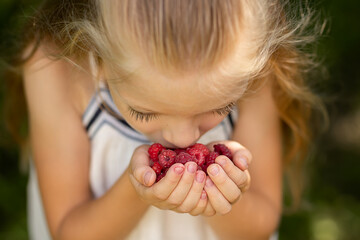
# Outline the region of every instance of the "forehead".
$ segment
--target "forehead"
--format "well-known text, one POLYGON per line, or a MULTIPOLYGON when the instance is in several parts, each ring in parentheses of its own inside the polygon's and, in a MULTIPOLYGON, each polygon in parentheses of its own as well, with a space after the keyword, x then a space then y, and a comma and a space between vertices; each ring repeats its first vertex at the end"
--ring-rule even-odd
POLYGON ((140 110, 145 109, 150 111, 180 114, 200 113, 222 107, 230 102, 235 101, 241 96, 244 91, 246 81, 239 79, 227 77, 212 76, 208 74, 195 73, 172 76, 162 74, 153 70, 147 70, 144 68, 127 80, 119 82, 115 84, 110 84, 111 89, 117 93, 127 104, 140 110))

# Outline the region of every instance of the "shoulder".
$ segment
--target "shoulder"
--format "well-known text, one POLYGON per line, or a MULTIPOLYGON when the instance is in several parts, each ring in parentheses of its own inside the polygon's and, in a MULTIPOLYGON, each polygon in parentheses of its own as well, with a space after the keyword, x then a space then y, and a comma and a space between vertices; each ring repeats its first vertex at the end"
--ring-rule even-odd
POLYGON ((48 46, 43 46, 39 47, 30 59, 25 63, 23 70, 24 87, 28 100, 29 107, 31 107, 32 103, 41 104, 51 100, 60 101, 55 104, 59 107, 62 106, 72 108, 80 115, 81 115, 85 108, 90 97, 94 90, 94 84, 89 73, 88 65, 84 64, 77 66, 69 61, 62 59, 56 59, 48 54, 48 46))

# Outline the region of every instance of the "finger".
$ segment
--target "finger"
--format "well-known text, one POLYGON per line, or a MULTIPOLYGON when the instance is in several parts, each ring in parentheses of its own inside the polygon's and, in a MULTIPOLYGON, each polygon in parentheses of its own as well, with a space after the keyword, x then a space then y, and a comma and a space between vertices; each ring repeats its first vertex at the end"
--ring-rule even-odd
MULTIPOLYGON (((205 210, 207 206, 208 200, 207 195, 205 191, 206 190, 202 190, 199 201, 198 202, 196 206, 190 213, 193 216, 197 216, 204 213, 205 210)), ((213 215, 215 214, 215 211, 212 212, 214 212, 213 215)))
MULTIPOLYGON (((211 164, 208 168, 208 172, 209 176, 214 184, 215 184, 217 188, 228 201, 228 202, 233 203, 238 200, 241 194, 241 192, 239 188, 220 166, 221 165, 214 163, 216 164, 211 164)), ((227 157, 223 156, 220 156, 221 159, 225 158, 230 161, 227 157)), ((237 168, 234 165, 233 168, 237 168)))
POLYGON ((209 149, 213 149, 214 144, 224 144, 228 147, 232 154, 233 158, 232 160, 238 164, 236 164, 240 169, 244 170, 248 169, 248 167, 251 163, 252 159, 252 155, 249 150, 248 150, 243 146, 239 143, 235 141, 231 141, 225 140, 226 141, 222 141, 212 142, 207 145, 209 149))
POLYGON ((187 213, 193 210, 197 205, 200 199, 205 183, 206 176, 204 172, 202 171, 197 171, 196 173, 194 182, 193 182, 190 190, 185 199, 180 206, 177 207, 176 211, 178 212, 187 213))
POLYGON ((252 156, 250 152, 246 150, 246 151, 242 149, 242 150, 235 151, 233 155, 233 159, 232 159, 235 165, 239 168, 244 171, 248 169, 249 165, 250 165, 252 160, 252 156))
POLYGON ((188 194, 193 184, 195 175, 197 170, 197 164, 194 162, 187 162, 185 165, 185 171, 178 184, 171 194, 170 195, 167 200, 167 202, 175 207, 176 207, 183 203, 184 200, 188 194))
POLYGON ((156 178, 156 174, 153 170, 149 165, 149 160, 147 151, 148 147, 147 145, 142 145, 135 150, 132 159, 132 161, 130 169, 133 175, 137 181, 146 186, 150 186, 155 182, 156 178))
POLYGON ((216 212, 211 203, 208 198, 207 204, 204 211, 202 215, 206 217, 210 217, 215 215, 216 213, 216 212))
POLYGON ((247 170, 243 172, 247 175, 246 182, 242 185, 240 187, 241 192, 243 193, 249 190, 251 183, 251 179, 250 174, 248 170, 247 170))
POLYGON ((249 171, 247 170, 243 171, 238 168, 234 164, 231 160, 224 156, 220 156, 216 158, 215 162, 218 163, 225 172, 230 179, 241 189, 245 189, 249 187, 250 183, 250 178, 249 171))
POLYGON ((152 195, 148 197, 154 196, 155 200, 162 201, 166 200, 172 192, 176 187, 182 176, 184 172, 184 168, 185 168, 183 164, 174 164, 174 165, 170 167, 165 176, 158 182, 147 190, 147 195, 152 195))
POLYGON ((216 212, 222 215, 226 214, 226 213, 230 212, 231 208, 232 208, 230 203, 228 201, 222 194, 209 177, 208 177, 205 184, 205 191, 207 192, 208 198, 212 206, 216 212))

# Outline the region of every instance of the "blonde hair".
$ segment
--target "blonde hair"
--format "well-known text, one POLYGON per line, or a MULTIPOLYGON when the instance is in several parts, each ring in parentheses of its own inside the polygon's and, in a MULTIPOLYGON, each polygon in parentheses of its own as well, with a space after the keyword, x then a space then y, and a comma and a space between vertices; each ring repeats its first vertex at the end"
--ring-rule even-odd
MULTIPOLYGON (((55 43, 61 51, 57 55, 78 62, 88 57, 89 51, 95 56, 96 62, 110 76, 117 76, 121 82, 136 74, 136 67, 141 61, 168 74, 173 72, 182 73, 194 71, 213 72, 219 75, 247 79, 248 92, 255 92, 266 80, 272 80, 274 98, 283 124, 284 146, 284 166, 290 183, 294 207, 299 205, 303 188, 302 171, 312 137, 311 122, 314 110, 320 110, 326 117, 326 112, 320 100, 307 86, 306 77, 308 67, 314 64, 313 58, 305 52, 303 47, 314 41, 316 36, 315 31, 309 32, 308 26, 314 27, 312 11, 303 11, 298 18, 285 8, 292 6, 286 1, 246 0, 213 0, 205 1, 183 0, 174 1, 166 0, 102 0, 76 1, 71 0, 45 5, 32 23, 34 34, 31 40, 40 43, 44 41, 55 43), (239 66, 236 73, 230 70, 229 66, 239 66), (249 53, 245 56, 243 51, 237 47, 243 47, 249 53), (48 13, 58 13, 49 20, 48 13)), ((318 25, 315 29, 322 30, 322 26, 318 25)))

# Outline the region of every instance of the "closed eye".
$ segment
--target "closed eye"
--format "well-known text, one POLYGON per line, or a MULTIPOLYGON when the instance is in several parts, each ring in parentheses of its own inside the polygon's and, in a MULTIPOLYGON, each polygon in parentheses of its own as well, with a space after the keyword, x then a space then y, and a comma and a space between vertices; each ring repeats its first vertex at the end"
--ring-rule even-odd
POLYGON ((237 104, 235 102, 231 102, 230 104, 220 109, 214 110, 212 112, 223 116, 226 115, 227 115, 233 111, 234 110, 234 106, 237 104))
MULTIPOLYGON (((157 119, 159 116, 159 114, 153 113, 146 113, 140 112, 128 106, 128 110, 131 117, 132 117, 137 121, 144 122, 142 121, 148 122, 157 119)), ((231 102, 231 103, 224 107, 219 109, 214 110, 210 111, 214 114, 217 114, 223 116, 227 115, 233 111, 236 104, 235 102, 231 102)))
POLYGON ((130 116, 134 118, 137 121, 144 122, 142 121, 148 122, 157 118, 158 118, 158 115, 153 113, 143 113, 135 110, 129 106, 128 109, 130 116))

